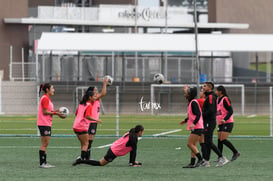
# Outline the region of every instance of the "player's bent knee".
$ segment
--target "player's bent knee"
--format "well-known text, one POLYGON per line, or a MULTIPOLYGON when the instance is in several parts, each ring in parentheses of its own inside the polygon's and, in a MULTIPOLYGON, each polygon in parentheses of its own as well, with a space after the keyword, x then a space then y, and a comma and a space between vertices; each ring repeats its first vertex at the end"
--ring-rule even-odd
POLYGON ((100 165, 103 166, 109 163, 110 162, 106 161, 103 157, 100 161, 100 165))

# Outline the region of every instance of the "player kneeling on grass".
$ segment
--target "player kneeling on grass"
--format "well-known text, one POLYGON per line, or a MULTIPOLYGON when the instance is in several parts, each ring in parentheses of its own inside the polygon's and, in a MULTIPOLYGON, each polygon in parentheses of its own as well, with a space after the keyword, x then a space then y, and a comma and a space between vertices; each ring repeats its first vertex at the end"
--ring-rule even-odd
POLYGON ((87 164, 95 166, 103 166, 111 162, 117 157, 123 156, 129 153, 130 151, 130 155, 129 166, 138 167, 142 165, 140 162, 135 161, 137 148, 138 138, 142 136, 144 131, 144 127, 142 125, 138 125, 134 128, 132 128, 129 132, 125 133, 122 137, 115 141, 109 149, 104 157, 99 161, 93 160, 89 160, 77 159, 72 165, 74 166, 78 164, 87 164))
POLYGON ((188 139, 188 141, 187 145, 191 151, 191 161, 189 165, 182 167, 185 168, 193 168, 198 167, 201 165, 202 161, 202 157, 197 148, 197 144, 200 138, 200 137, 203 133, 203 120, 201 112, 201 109, 198 102, 196 98, 197 94, 197 90, 196 87, 192 88, 184 87, 184 94, 185 98, 189 101, 188 110, 188 117, 183 121, 179 123, 184 125, 187 121, 187 130, 191 131, 191 133, 188 139), (198 158, 198 162, 195 164, 196 157, 198 158))
POLYGON ((102 121, 98 119, 93 118, 92 110, 93 108, 93 104, 95 100, 95 96, 93 91, 87 91, 80 102, 76 112, 76 117, 74 121, 73 128, 73 129, 79 140, 81 144, 81 154, 80 159, 85 160, 85 159, 89 159, 88 152, 88 143, 89 137, 88 133, 89 123, 91 121, 99 122, 102 123, 102 121))

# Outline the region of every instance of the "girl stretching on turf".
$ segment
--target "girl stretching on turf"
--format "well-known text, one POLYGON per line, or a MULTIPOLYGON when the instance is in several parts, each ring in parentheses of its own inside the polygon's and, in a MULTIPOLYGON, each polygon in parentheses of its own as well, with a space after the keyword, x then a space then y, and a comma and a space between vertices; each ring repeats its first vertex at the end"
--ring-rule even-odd
POLYGON ((74 121, 73 128, 73 129, 79 140, 81 144, 81 155, 79 159, 84 160, 89 159, 87 151, 88 151, 88 138, 89 140, 88 132, 89 122, 91 121, 98 122, 102 123, 102 121, 94 118, 93 115, 92 108, 93 110, 93 104, 95 100, 94 92, 92 91, 87 91, 80 102, 76 112, 76 117, 74 121))
POLYGON ((130 131, 126 133, 120 138, 113 143, 104 157, 99 161, 91 160, 87 160, 77 159, 72 165, 74 166, 78 164, 87 164, 95 166, 103 166, 111 162, 117 157, 123 156, 130 152, 129 166, 138 167, 140 167, 142 164, 136 161, 135 162, 137 149, 138 137, 142 136, 144 131, 144 127, 141 125, 137 125, 136 127, 131 129, 130 131))
POLYGON ((225 89, 224 86, 220 86, 216 88, 216 92, 215 92, 218 97, 217 100, 217 113, 216 118, 219 126, 218 131, 218 148, 222 153, 223 149, 223 145, 226 145, 233 153, 233 155, 230 161, 233 161, 237 159, 240 155, 240 154, 230 141, 226 140, 231 132, 232 132, 234 119, 233 118, 233 111, 230 100, 229 99, 225 89))
POLYGON ((185 98, 189 101, 188 110, 187 109, 188 115, 188 116, 184 121, 180 122, 181 125, 186 123, 187 121, 187 129, 191 131, 191 133, 188 139, 188 141, 187 145, 191 151, 191 161, 189 165, 182 167, 185 168, 194 168, 200 166, 202 162, 202 157, 197 148, 197 144, 200 138, 200 137, 203 133, 203 120, 200 106, 196 98, 197 94, 197 89, 196 87, 192 88, 184 87, 184 94, 185 98), (197 156, 198 160, 197 164, 194 164, 197 156))
POLYGON ((38 110, 37 123, 38 128, 40 132, 41 138, 41 144, 39 152, 40 162, 40 168, 51 168, 56 166, 51 165, 47 163, 47 146, 48 146, 51 135, 51 131, 52 121, 53 115, 57 115, 62 118, 64 118, 64 115, 60 112, 58 110, 54 111, 53 103, 52 102, 49 96, 53 96, 55 91, 53 85, 52 85, 48 83, 44 84, 41 84, 39 94, 41 93, 41 90, 43 90, 45 94, 41 97, 38 110))

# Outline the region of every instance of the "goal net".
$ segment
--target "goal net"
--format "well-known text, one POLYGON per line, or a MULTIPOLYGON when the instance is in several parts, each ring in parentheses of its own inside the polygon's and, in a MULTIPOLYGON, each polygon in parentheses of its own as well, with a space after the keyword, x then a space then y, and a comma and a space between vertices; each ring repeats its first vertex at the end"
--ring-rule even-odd
MULTIPOLYGON (((187 102, 184 97, 183 94, 183 87, 187 84, 151 84, 150 92, 151 102, 155 102, 160 103, 161 107, 161 109, 159 110, 151 109, 151 115, 160 114, 186 114, 187 108, 187 102)), ((244 115, 245 109, 245 88, 243 84, 220 84, 225 87, 230 98, 233 106, 234 112, 237 114, 244 115)), ((197 85, 191 84, 188 86, 192 87, 197 85)), ((220 85, 216 84, 215 87, 219 86, 220 85)))

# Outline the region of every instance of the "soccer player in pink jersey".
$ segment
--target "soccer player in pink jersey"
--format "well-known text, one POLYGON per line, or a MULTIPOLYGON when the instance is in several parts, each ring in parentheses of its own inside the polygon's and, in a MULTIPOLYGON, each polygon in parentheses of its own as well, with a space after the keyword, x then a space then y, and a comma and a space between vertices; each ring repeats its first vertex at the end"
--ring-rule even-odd
POLYGON ((52 84, 47 83, 45 84, 41 84, 40 87, 40 94, 42 89, 43 90, 45 94, 41 97, 38 110, 37 123, 38 128, 40 132, 41 138, 41 144, 39 152, 40 162, 40 168, 49 168, 56 167, 47 163, 47 146, 48 146, 51 135, 51 131, 52 121, 53 115, 57 115, 62 118, 64 118, 63 114, 57 110, 54 111, 54 107, 52 102, 49 96, 53 96, 55 91, 55 90, 52 84))
POLYGON ((73 128, 73 129, 79 140, 81 144, 81 155, 79 159, 84 160, 89 159, 87 151, 88 151, 88 138, 89 140, 88 130, 90 122, 92 121, 97 123, 98 122, 102 123, 102 121, 98 119, 94 118, 93 113, 93 104, 95 100, 95 96, 93 91, 87 91, 80 102, 76 112, 76 117, 74 121, 73 128))
POLYGON ((202 135, 204 130, 202 129, 204 128, 203 124, 203 120, 200 106, 196 98, 197 94, 197 89, 196 87, 192 88, 185 86, 184 89, 184 95, 185 97, 189 102, 187 113, 188 113, 188 117, 184 120, 180 122, 181 125, 187 123, 187 130, 191 131, 191 133, 188 139, 188 141, 187 145, 191 151, 191 161, 189 165, 182 167, 185 168, 194 168, 200 166, 202 162, 202 157, 197 148, 197 144, 199 140, 201 135, 202 135), (198 161, 195 165, 196 157, 198 158, 198 161))
POLYGON ((240 155, 238 151, 228 139, 227 141, 227 139, 229 135, 232 131, 234 123, 233 114, 233 110, 228 96, 226 92, 226 90, 224 86, 218 86, 216 89, 216 95, 218 96, 217 101, 217 112, 216 117, 218 125, 218 148, 222 153, 223 151, 223 145, 226 145, 233 153, 233 155, 230 161, 233 161, 237 159, 240 155))
MULTIPOLYGON (((100 109, 100 99, 106 95, 107 91, 107 85, 108 79, 106 78, 104 78, 103 83, 103 87, 101 92, 99 94, 97 87, 89 87, 86 92, 90 91, 94 92, 94 95, 95 99, 93 103, 92 114, 93 118, 98 119, 99 119, 100 109)), ((91 146, 93 142, 96 133, 97 127, 97 122, 95 121, 90 121, 90 122, 88 130, 89 138, 88 145, 88 149, 87 154, 89 159, 91 155, 91 146)))
POLYGON ((123 156, 129 153, 130 152, 129 166, 137 167, 141 167, 142 163, 136 161, 136 155, 137 149, 138 137, 142 136, 144 131, 144 127, 141 125, 137 125, 128 132, 126 133, 120 138, 114 142, 108 150, 106 154, 100 161, 92 160, 87 160, 77 159, 72 165, 74 166, 78 164, 87 164, 95 166, 103 166, 111 162, 117 157, 123 156))

